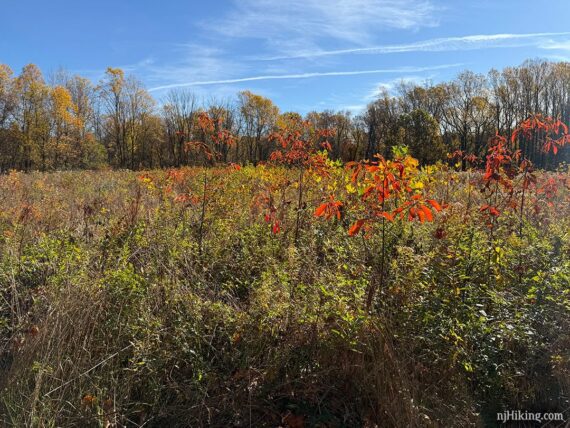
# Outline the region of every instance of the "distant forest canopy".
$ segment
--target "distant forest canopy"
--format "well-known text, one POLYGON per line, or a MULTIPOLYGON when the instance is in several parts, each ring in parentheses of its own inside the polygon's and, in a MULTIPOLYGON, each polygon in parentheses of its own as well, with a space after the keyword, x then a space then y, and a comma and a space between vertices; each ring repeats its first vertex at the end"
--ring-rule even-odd
MULTIPOLYGON (((186 150, 186 143, 207 138, 198 124, 199 115, 205 112, 212 118, 218 132, 231 133, 234 144, 221 148, 219 162, 254 163, 266 161, 276 145, 269 136, 284 115, 270 99, 247 91, 239 92, 234 99, 200 101, 191 91, 173 90, 157 103, 136 77, 125 75, 121 69, 109 68, 100 82, 94 83, 83 77, 59 71, 46 80, 37 65, 26 65, 17 77, 8 66, 0 64, 0 170, 43 170, 112 167, 138 169, 176 167, 199 163, 196 154, 186 150)), ((458 150, 481 158, 485 156, 488 139, 498 133, 509 138, 517 124, 534 113, 561 119, 566 124, 570 123, 570 63, 534 60, 500 71, 492 70, 486 75, 465 71, 449 82, 436 84, 426 82, 421 85, 402 82, 394 94, 383 92, 357 116, 345 111, 310 112, 303 117, 315 128, 329 131, 330 157, 346 161, 370 158, 376 153, 389 155, 391 146, 406 144, 422 164, 448 160, 448 154, 458 150)), ((552 168, 569 159, 569 146, 563 147, 557 156, 542 152, 540 142, 520 139, 517 143, 525 156, 538 167, 552 168)))

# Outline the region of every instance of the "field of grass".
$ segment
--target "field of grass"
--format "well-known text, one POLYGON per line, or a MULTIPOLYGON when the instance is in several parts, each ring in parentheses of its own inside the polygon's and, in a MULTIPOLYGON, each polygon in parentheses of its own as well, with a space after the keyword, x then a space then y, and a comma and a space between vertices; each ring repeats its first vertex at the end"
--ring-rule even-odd
POLYGON ((351 171, 328 161, 326 174, 277 166, 196 168, 150 172, 111 171, 10 174, 0 177, 0 412, 3 426, 162 427, 191 426, 305 427, 410 426, 493 426, 497 412, 509 409, 568 413, 570 394, 570 176, 568 171, 534 173, 536 180, 523 187, 524 177, 512 177, 512 189, 486 186, 482 172, 460 172, 446 166, 419 169, 410 182, 410 193, 428 195, 442 210, 429 208, 430 214, 399 216, 396 206, 381 206, 387 217, 370 218, 371 205, 362 205, 366 183, 351 180, 351 171), (367 218, 360 231, 354 224, 367 218))

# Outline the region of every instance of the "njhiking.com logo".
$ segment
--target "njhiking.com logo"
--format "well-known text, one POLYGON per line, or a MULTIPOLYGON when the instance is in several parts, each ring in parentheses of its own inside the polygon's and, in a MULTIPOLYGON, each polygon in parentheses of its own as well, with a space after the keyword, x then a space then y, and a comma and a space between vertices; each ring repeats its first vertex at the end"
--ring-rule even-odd
POLYGON ((543 423, 541 422, 558 421, 564 421, 563 414, 561 413, 545 413, 537 412, 539 413, 517 410, 505 410, 505 411, 497 413, 497 421, 504 423, 511 421, 525 421, 543 423))

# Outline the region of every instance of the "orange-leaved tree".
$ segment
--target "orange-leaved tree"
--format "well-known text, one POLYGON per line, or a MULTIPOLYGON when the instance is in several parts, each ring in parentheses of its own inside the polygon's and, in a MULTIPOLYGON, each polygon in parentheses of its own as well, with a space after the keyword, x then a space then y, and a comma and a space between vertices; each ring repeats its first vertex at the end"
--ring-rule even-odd
POLYGON ((338 201, 333 197, 315 210, 315 216, 327 218, 340 217, 340 207, 348 208, 356 219, 348 231, 349 236, 355 236, 365 231, 363 238, 376 233, 380 233, 380 264, 375 266, 377 275, 372 278, 367 292, 366 303, 366 310, 371 309, 377 289, 385 285, 387 274, 387 235, 391 224, 416 221, 421 223, 433 221, 434 213, 439 212, 442 208, 438 202, 426 195, 419 176, 418 161, 407 154, 407 150, 395 147, 393 160, 389 160, 380 155, 376 155, 373 161, 349 162, 346 167, 350 172, 351 187, 358 193, 358 197, 347 207, 345 202, 338 201))
MULTIPOLYGON (((298 173, 297 188, 297 203, 294 239, 296 244, 299 238, 303 211, 305 207, 304 196, 304 179, 306 172, 310 171, 321 176, 329 175, 328 151, 330 146, 326 139, 333 131, 314 128, 309 121, 304 120, 296 113, 284 113, 277 122, 276 130, 269 137, 270 141, 277 145, 277 149, 272 152, 269 159, 272 163, 286 166, 297 169, 298 173)), ((279 227, 274 226, 272 231, 280 231, 279 227)))
POLYGON ((503 210, 510 209, 518 215, 518 236, 523 237, 524 211, 528 192, 533 185, 536 191, 540 191, 537 185, 537 180, 532 162, 527 157, 530 153, 531 147, 545 154, 552 152, 556 156, 560 149, 570 142, 570 136, 568 128, 561 120, 536 114, 530 116, 518 125, 512 134, 510 141, 498 134, 489 140, 484 173, 482 177, 483 185, 481 190, 485 196, 486 201, 480 208, 489 230, 488 271, 491 269, 492 254, 497 250, 494 243, 494 239, 499 217, 503 210))
MULTIPOLYGON (((228 130, 223 128, 221 118, 217 119, 212 118, 207 112, 200 112, 196 117, 196 134, 187 136, 189 141, 185 142, 185 151, 196 153, 196 158, 202 161, 203 172, 201 195, 196 195, 188 188, 184 191, 176 196, 176 201, 181 202, 188 206, 195 203, 199 203, 200 207, 197 235, 198 247, 199 254, 201 255, 203 251, 203 247, 204 227, 208 202, 214 189, 210 188, 208 179, 210 174, 207 167, 215 165, 222 157, 222 152, 235 144, 235 136, 228 130)), ((174 173, 171 177, 180 177, 180 174, 174 173)))

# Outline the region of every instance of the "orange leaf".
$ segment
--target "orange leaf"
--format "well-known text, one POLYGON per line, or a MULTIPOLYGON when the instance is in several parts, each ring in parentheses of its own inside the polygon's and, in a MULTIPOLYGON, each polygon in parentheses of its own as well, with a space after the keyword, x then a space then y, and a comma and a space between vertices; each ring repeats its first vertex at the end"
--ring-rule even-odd
POLYGON ((421 209, 417 211, 417 215, 420 221, 420 223, 424 223, 425 219, 425 214, 421 209))
POLYGON ((341 214, 340 207, 342 207, 342 203, 338 202, 335 206, 337 219, 340 220, 341 220, 342 216, 341 214))
POLYGON ((319 217, 323 215, 324 214, 328 204, 326 203, 323 204, 316 208, 314 215, 317 217, 319 217))
POLYGON ((363 193, 363 197, 367 197, 374 189, 376 187, 372 186, 369 186, 369 187, 365 189, 363 193))
POLYGON ((422 205, 420 208, 421 211, 425 214, 426 218, 429 222, 433 221, 433 216, 431 210, 426 206, 422 205))
POLYGON ((361 219, 362 220, 357 220, 349 230, 348 233, 351 236, 358 234, 365 222, 365 220, 361 219))
POLYGON ((439 203, 436 201, 432 199, 426 201, 438 212, 442 210, 442 209, 439 203))

